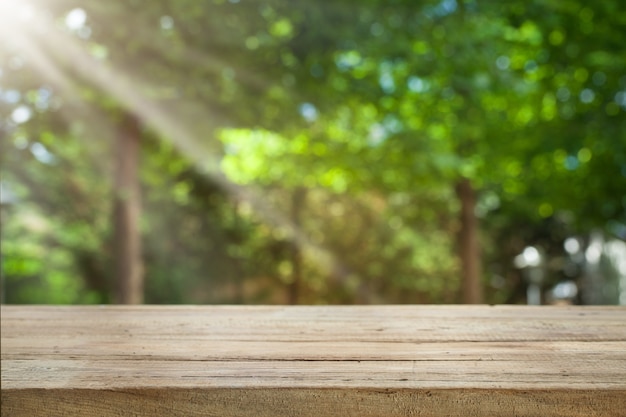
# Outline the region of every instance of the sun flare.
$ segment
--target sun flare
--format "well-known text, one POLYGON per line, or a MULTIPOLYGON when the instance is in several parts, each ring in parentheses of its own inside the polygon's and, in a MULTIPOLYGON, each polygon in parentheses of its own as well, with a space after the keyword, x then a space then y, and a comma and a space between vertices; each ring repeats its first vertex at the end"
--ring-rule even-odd
POLYGON ((30 2, 18 0, 4 0, 0 2, 0 45, 6 44, 9 46, 18 38, 24 35, 28 28, 33 26, 33 22, 36 16, 36 9, 30 2))
MULTIPOLYGON (((306 250, 321 269, 329 271, 341 263, 332 253, 307 238, 285 213, 280 213, 259 193, 253 189, 234 183, 219 172, 220 156, 202 146, 203 140, 178 116, 166 110, 144 93, 157 88, 147 80, 138 80, 111 61, 103 66, 103 58, 94 53, 97 40, 92 38, 88 12, 81 8, 70 9, 56 21, 38 10, 33 4, 15 0, 0 0, 0 36, 4 42, 8 42, 8 50, 17 51, 37 73, 42 83, 50 83, 55 86, 54 94, 63 96, 65 105, 60 111, 71 123, 77 116, 71 109, 78 96, 77 82, 84 82, 118 102, 119 106, 133 113, 189 159, 203 175, 209 176, 236 200, 247 202, 262 221, 274 228, 285 230, 299 246, 306 250), (59 63, 64 61, 74 63, 69 68, 59 63)), ((230 66, 220 58, 187 48, 183 57, 194 64, 218 69, 230 66)), ((246 73, 242 75, 251 84, 259 85, 264 83, 263 77, 253 73, 246 73)), ((132 35, 148 42, 154 42, 149 32, 139 29, 132 35)), ((82 114, 90 114, 98 125, 107 123, 96 112, 83 109, 82 114)), ((202 113, 209 113, 202 102, 185 102, 186 107, 192 106, 202 113)))

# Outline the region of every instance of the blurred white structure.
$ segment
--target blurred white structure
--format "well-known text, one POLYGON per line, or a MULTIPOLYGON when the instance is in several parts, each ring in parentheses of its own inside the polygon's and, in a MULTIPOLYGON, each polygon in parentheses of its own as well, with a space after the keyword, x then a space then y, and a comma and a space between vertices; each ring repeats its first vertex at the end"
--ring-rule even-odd
POLYGON ((545 274, 543 266, 543 256, 539 249, 533 246, 529 246, 524 249, 522 253, 515 257, 514 262, 515 266, 521 270, 528 285, 527 288, 527 305, 541 305, 542 298, 541 295, 542 291, 541 287, 545 274))
POLYGON ((584 266, 581 281, 581 294, 583 303, 599 305, 606 304, 615 304, 626 305, 626 243, 620 240, 613 239, 607 240, 601 232, 594 232, 590 237, 589 243, 584 251, 584 266))

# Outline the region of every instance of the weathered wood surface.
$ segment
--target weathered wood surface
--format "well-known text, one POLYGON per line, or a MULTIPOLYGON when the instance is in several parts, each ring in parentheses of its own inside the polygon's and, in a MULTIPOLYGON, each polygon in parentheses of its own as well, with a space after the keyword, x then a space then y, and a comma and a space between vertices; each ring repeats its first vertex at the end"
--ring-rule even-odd
POLYGON ((431 306, 317 306, 302 307, 242 306, 105 306, 101 307, 3 306, 1 312, 2 416, 332 416, 626 416, 626 308, 611 307, 431 306))

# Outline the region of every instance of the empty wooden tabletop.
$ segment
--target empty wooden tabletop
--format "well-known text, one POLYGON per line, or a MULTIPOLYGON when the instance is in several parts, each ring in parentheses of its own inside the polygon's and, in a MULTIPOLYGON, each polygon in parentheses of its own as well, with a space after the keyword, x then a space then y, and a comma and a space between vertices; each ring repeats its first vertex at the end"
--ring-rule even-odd
POLYGON ((1 306, 2 416, 70 415, 93 416, 532 416, 626 416, 626 307, 431 306, 1 306))

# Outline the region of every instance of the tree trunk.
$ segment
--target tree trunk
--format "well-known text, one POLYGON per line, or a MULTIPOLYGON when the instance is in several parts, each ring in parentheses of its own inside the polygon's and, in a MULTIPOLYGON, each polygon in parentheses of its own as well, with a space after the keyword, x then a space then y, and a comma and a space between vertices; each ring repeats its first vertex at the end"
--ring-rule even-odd
POLYGON ((460 229, 458 235, 458 248, 461 267, 462 287, 462 301, 467 304, 478 304, 483 302, 483 291, 481 279, 481 253, 478 238, 478 220, 475 214, 476 199, 476 195, 469 180, 463 177, 456 187, 456 192, 461 204, 460 221, 460 229))
POLYGON ((305 203, 306 193, 306 189, 299 187, 294 190, 292 197, 292 205, 291 209, 292 222, 294 230, 294 234, 292 240, 292 251, 291 255, 292 271, 292 280, 289 289, 289 303, 294 305, 299 303, 302 280, 302 252, 300 243, 298 239, 298 235, 301 234, 301 211, 305 203))
POLYGON ((113 216, 114 230, 113 247, 116 288, 114 296, 115 302, 121 304, 141 304, 143 300, 143 275, 144 269, 142 257, 142 251, 140 229, 141 198, 138 174, 141 135, 140 122, 135 116, 126 113, 121 120, 115 151, 115 172, 114 209, 113 216))
POLYGON ((244 241, 243 234, 241 230, 241 225, 240 202, 237 198, 233 198, 232 202, 233 218, 233 225, 234 235, 232 238, 232 244, 237 244, 238 249, 235 255, 230 257, 232 264, 232 270, 234 275, 235 289, 235 303, 239 304, 243 304, 245 301, 244 276, 242 268, 243 260, 240 251, 244 241))

